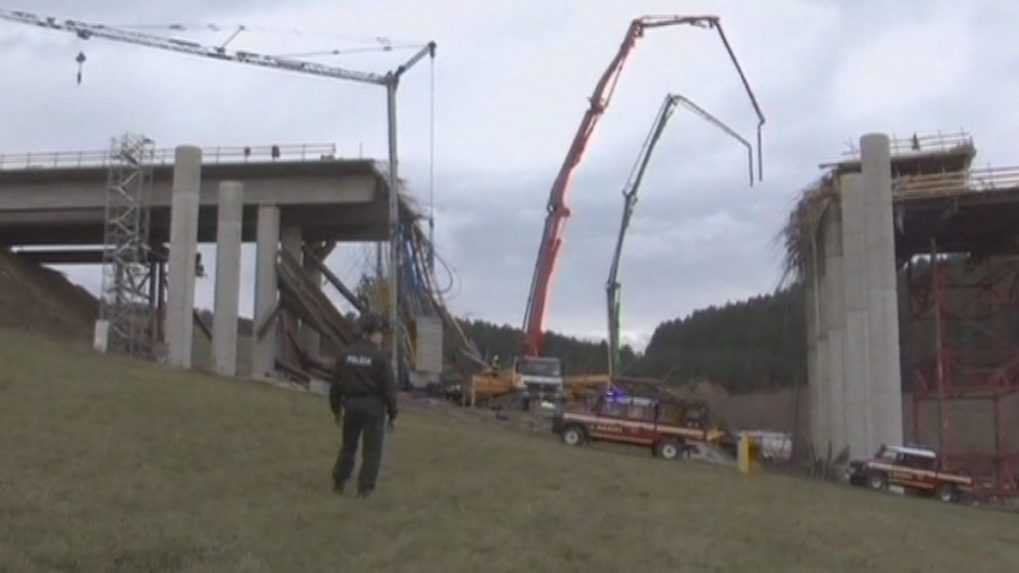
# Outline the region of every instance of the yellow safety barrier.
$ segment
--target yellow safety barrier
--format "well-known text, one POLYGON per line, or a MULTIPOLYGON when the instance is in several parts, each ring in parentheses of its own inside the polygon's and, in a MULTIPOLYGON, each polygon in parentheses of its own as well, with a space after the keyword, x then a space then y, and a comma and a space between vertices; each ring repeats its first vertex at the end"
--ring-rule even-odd
POLYGON ((750 474, 759 471, 759 446, 745 433, 741 433, 738 445, 738 467, 740 472, 744 474, 750 474))

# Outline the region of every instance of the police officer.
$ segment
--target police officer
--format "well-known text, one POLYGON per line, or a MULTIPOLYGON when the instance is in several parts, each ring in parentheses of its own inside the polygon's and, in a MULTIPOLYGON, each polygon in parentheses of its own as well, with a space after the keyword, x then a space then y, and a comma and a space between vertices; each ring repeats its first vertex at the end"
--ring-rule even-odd
POLYGON ((358 497, 368 497, 374 489, 381 461, 386 416, 391 431, 397 415, 396 384, 385 353, 381 350, 384 322, 374 314, 364 313, 359 321, 360 338, 339 356, 329 397, 332 410, 337 422, 342 421, 342 444, 333 470, 334 492, 342 494, 353 472, 359 441, 363 435, 362 463, 358 479, 358 497))

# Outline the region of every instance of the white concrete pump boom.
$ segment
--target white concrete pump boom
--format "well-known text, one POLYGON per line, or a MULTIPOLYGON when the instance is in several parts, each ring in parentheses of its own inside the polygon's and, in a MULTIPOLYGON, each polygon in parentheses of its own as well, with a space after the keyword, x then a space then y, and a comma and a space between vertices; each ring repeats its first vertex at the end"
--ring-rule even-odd
POLYGON ((620 366, 620 291, 621 285, 618 281, 618 274, 625 235, 630 223, 638 198, 637 194, 653 152, 677 105, 682 105, 697 115, 720 129, 743 145, 747 149, 749 183, 752 187, 754 180, 753 149, 751 144, 722 122, 687 98, 677 94, 670 94, 665 97, 648 135, 643 144, 622 192, 624 205, 619 232, 606 286, 608 315, 608 362, 610 379, 618 373, 620 366))

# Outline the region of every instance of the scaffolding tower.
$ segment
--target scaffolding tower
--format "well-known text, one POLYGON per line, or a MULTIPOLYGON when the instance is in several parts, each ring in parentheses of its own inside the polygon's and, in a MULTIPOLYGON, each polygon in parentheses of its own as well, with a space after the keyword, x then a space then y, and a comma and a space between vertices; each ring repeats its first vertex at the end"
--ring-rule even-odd
POLYGON ((152 165, 155 151, 153 141, 141 135, 127 134, 112 140, 109 157, 108 180, 106 197, 102 288, 100 300, 100 320, 107 325, 107 351, 132 355, 149 356, 153 350, 156 325, 155 285, 151 262, 152 254, 149 243, 150 212, 149 205, 152 177, 152 165))
POLYGON ((986 494, 1013 497, 1019 495, 1019 453, 1011 429, 1019 390, 1019 288, 1019 259, 1013 256, 990 257, 983 260, 955 255, 939 255, 937 244, 933 239, 930 256, 916 272, 912 260, 906 268, 910 304, 909 321, 910 361, 913 367, 912 418, 914 439, 938 446, 947 469, 967 471, 973 476, 979 489, 986 494))

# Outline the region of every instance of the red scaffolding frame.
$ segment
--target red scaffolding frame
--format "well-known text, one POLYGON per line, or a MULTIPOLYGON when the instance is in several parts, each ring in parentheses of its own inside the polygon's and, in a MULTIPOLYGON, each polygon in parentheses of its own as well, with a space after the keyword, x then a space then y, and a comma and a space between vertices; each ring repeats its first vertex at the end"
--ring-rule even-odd
MULTIPOLYGON (((911 319, 933 321, 933 342, 930 354, 912 363, 912 421, 914 438, 921 435, 921 406, 925 403, 937 402, 937 439, 944 469, 971 473, 975 479, 976 493, 983 496, 1019 497, 1019 451, 1005 428, 1015 413, 1002 405, 1019 392, 1019 343, 1015 319, 1019 316, 1019 259, 1012 257, 989 259, 983 262, 984 267, 975 273, 965 257, 947 257, 939 254, 936 241, 931 238, 931 250, 926 270, 918 279, 914 277, 912 260, 906 270, 911 319), (966 450, 959 446, 950 410, 958 402, 990 402, 993 445, 993 452, 966 450), (949 275, 977 274, 976 280, 950 281, 949 275), (995 320, 1006 327, 996 329, 995 320), (980 338, 988 344, 974 343, 980 338)), ((911 340, 912 349, 915 353, 918 340, 911 340)))

